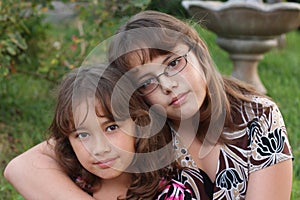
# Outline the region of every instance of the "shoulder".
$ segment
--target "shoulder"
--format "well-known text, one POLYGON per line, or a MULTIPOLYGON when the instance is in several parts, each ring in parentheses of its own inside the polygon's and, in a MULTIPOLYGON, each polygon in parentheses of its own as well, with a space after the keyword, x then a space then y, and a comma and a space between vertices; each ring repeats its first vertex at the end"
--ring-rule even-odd
POLYGON ((242 129, 234 132, 225 133, 228 138, 233 139, 235 143, 227 147, 230 155, 233 152, 240 152, 239 155, 246 160, 245 166, 248 166, 250 173, 267 167, 283 161, 292 158, 292 154, 291 147, 288 140, 288 136, 284 120, 278 106, 274 101, 267 97, 251 95, 247 96, 251 101, 244 101, 239 109, 240 115, 238 116, 241 121, 242 129))
POLYGON ((257 96, 251 95, 253 96, 248 96, 250 100, 249 102, 243 102, 243 103, 241 107, 241 116, 248 128, 250 128, 254 125, 260 124, 261 128, 270 129, 278 128, 279 127, 284 128, 285 126, 283 118, 278 106, 274 101, 267 97, 257 96))
POLYGON ((239 104, 232 108, 233 112, 232 118, 237 126, 236 130, 227 132, 223 132, 226 138, 233 139, 238 139, 243 137, 246 140, 248 140, 248 144, 252 142, 250 140, 254 133, 260 132, 260 136, 266 134, 270 131, 272 131, 278 128, 282 129, 286 132, 285 128, 285 124, 281 113, 278 107, 274 101, 267 97, 254 95, 247 95, 247 101, 243 101, 239 104), (249 137, 251 138, 247 138, 247 134, 249 137))
POLYGON ((288 138, 286 127, 281 113, 278 107, 275 102, 267 98, 257 97, 253 97, 253 103, 260 105, 253 112, 257 113, 255 117, 248 123, 247 129, 248 141, 249 147, 251 151, 250 163, 250 173, 267 167, 292 158, 292 154, 291 147, 289 143, 288 138))
POLYGON ((266 110, 271 108, 275 108, 278 109, 278 107, 275 102, 271 99, 267 97, 254 95, 248 95, 249 101, 250 102, 244 102, 243 105, 247 107, 249 107, 253 109, 261 109, 266 110))
POLYGON ((281 129, 286 134, 286 130, 284 121, 281 113, 276 103, 272 100, 268 98, 264 97, 252 96, 251 99, 252 101, 249 103, 244 103, 247 111, 248 120, 247 125, 251 135, 251 130, 256 130, 256 128, 258 128, 261 136, 262 136, 270 132, 272 132, 278 129, 281 129))

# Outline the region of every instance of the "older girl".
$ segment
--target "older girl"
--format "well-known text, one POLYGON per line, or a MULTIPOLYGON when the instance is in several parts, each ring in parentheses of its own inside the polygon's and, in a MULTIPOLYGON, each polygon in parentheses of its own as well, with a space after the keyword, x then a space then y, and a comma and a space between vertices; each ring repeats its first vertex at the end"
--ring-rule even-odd
POLYGON ((117 35, 112 41, 109 54, 111 62, 117 63, 117 67, 123 67, 134 82, 137 90, 149 105, 160 105, 159 111, 166 113, 176 137, 176 148, 181 156, 179 160, 182 166, 198 169, 200 174, 210 177, 203 184, 209 189, 212 199, 245 199, 250 200, 267 199, 290 200, 292 177, 292 156, 284 122, 279 110, 275 103, 269 98, 256 92, 253 88, 236 80, 220 76, 215 67, 206 46, 197 33, 192 27, 169 15, 153 11, 145 11, 134 16, 120 28, 117 35))

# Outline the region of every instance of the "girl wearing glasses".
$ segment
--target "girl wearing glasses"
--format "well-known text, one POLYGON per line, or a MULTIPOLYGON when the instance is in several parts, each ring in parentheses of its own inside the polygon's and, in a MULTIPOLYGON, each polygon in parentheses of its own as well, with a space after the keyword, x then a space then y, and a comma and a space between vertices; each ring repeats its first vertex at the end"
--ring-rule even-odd
MULTIPOLYGON (((167 116, 168 122, 171 128, 177 157, 177 162, 183 167, 195 170, 197 175, 201 175, 205 191, 200 191, 214 200, 227 199, 236 199, 257 200, 264 199, 281 200, 290 199, 292 179, 292 155, 283 118, 276 104, 269 98, 256 92, 252 87, 233 79, 221 76, 214 66, 207 47, 198 34, 191 26, 169 15, 153 11, 145 11, 134 16, 125 24, 121 27, 110 45, 109 54, 109 59, 133 81, 135 88, 148 104, 154 108, 162 116, 167 116)), ((8 177, 11 182, 25 192, 30 191, 29 187, 21 186, 18 182, 23 174, 19 165, 26 162, 39 160, 45 162, 48 158, 50 165, 55 165, 55 156, 51 155, 48 151, 40 152, 35 151, 26 156, 22 155, 12 162, 12 166, 8 170, 9 174, 18 173, 17 177, 8 177)), ((52 192, 57 193, 76 190, 69 184, 66 176, 62 173, 48 172, 41 173, 51 177, 50 182, 54 182, 52 178, 59 179, 62 186, 53 188, 52 192)), ((45 181, 40 178, 30 179, 30 185, 38 184, 45 181)), ((39 193, 51 194, 49 190, 39 191, 39 193)), ((32 170, 29 174, 34 175, 32 167, 26 167, 26 170, 32 170)), ((75 196, 80 197, 81 193, 77 191, 75 196)), ((187 178, 186 182, 193 182, 187 178)))
POLYGON ((153 11, 145 11, 134 16, 118 30, 118 33, 110 45, 109 56, 110 61, 127 70, 126 75, 130 76, 136 86, 137 90, 149 105, 153 105, 160 112, 167 115, 175 140, 175 146, 179 156, 178 161, 182 166, 197 169, 199 173, 208 177, 204 182, 207 194, 211 199, 218 200, 225 199, 229 200, 240 199, 252 200, 271 199, 286 200, 290 199, 292 180, 292 155, 283 119, 277 106, 271 99, 257 92, 251 87, 234 79, 221 76, 214 66, 207 47, 193 28, 181 21, 169 15, 153 11))

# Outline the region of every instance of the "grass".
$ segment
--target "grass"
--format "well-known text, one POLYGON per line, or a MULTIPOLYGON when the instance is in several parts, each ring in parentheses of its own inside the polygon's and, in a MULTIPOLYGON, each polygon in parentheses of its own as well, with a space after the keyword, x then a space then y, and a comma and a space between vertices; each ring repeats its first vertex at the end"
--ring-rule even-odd
POLYGON ((268 94, 277 102, 285 120, 290 142, 293 148, 294 162, 294 179, 293 184, 292 199, 300 199, 300 165, 299 161, 300 155, 300 146, 299 148, 300 140, 300 122, 299 124, 300 115, 299 111, 300 105, 300 92, 299 88, 300 84, 300 45, 300 31, 296 32, 291 32, 287 38, 287 47, 281 51, 280 50, 274 51, 266 55, 265 60, 261 62, 260 73, 263 78, 263 82, 268 89, 268 94))
MULTIPOLYGON (((51 93, 53 85, 47 81, 20 74, 12 74, 12 76, 0 81, 0 167, 1 171, 12 158, 46 138, 46 131, 51 119, 53 107, 53 99, 51 93)), ((286 47, 282 49, 275 49, 266 54, 264 58, 259 64, 258 68, 261 79, 268 91, 268 95, 272 97, 278 104, 284 117, 289 135, 289 139, 293 149, 294 159, 294 174, 292 196, 291 200, 296 200, 300 199, 300 162, 298 158, 300 158, 300 126, 299 122, 300 116, 299 110, 300 106, 300 91, 298 87, 300 86, 300 32, 294 31, 287 34, 286 47)), ((216 36, 210 32, 203 30, 198 30, 200 34, 206 42, 210 50, 216 65, 221 73, 229 75, 232 69, 232 64, 228 57, 227 53, 220 49, 215 42, 216 36)), ((23 199, 7 181, 3 177, 1 172, 0 176, 0 199, 8 199, 19 200, 23 199)))
POLYGON ((10 160, 17 155, 43 140, 47 137, 46 131, 49 124, 53 108, 53 103, 54 101, 49 94, 53 85, 46 81, 39 79, 35 79, 30 76, 26 76, 22 74, 13 74, 12 76, 0 81, 1 92, 0 99, 1 97, 0 114, 0 168, 1 172, 0 177, 0 199, 7 200, 14 200, 23 199, 7 181, 3 177, 2 173, 4 168, 8 162, 10 160), (5 95, 2 91, 6 91, 5 95))
MULTIPOLYGON (((300 160, 299 162, 300 154, 300 111, 299 113, 300 105, 300 60, 300 31, 293 31, 286 34, 286 46, 282 49, 275 49, 265 54, 264 59, 259 62, 258 71, 260 78, 267 90, 267 94, 277 103, 285 120, 290 143, 292 147, 294 157, 293 168, 293 184, 291 200, 300 200, 300 160)), ((199 31, 203 38, 206 40, 216 65, 221 73, 229 75, 232 70, 232 65, 228 57, 227 53, 220 49, 215 43, 216 36, 206 31, 199 31)))

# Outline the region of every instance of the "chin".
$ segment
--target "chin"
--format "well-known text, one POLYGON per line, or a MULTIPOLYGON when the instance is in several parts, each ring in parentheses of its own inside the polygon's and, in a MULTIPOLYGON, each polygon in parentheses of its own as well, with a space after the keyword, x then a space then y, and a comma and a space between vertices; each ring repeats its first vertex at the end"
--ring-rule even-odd
POLYGON ((184 112, 181 113, 181 119, 184 120, 190 119, 193 118, 199 114, 199 109, 201 108, 197 107, 194 107, 190 109, 185 109, 184 112))
POLYGON ((115 170, 110 171, 112 172, 105 172, 98 176, 101 177, 103 179, 113 179, 118 177, 123 173, 115 170))

